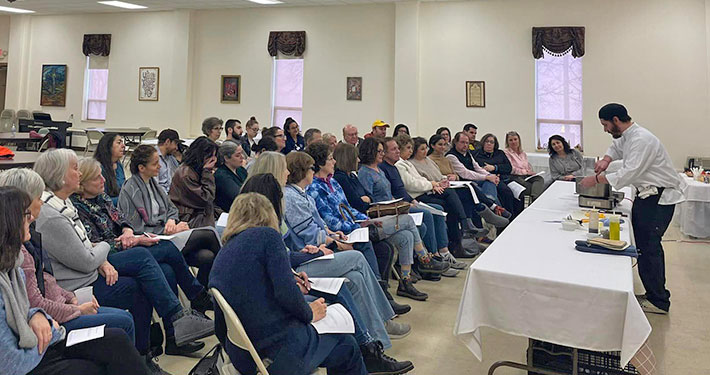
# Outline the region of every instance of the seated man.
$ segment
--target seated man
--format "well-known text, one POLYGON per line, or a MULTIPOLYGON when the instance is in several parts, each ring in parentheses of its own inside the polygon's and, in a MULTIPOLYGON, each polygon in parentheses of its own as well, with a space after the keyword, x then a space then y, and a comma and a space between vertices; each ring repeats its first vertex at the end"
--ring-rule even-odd
POLYGON ((158 178, 159 184, 167 194, 170 189, 172 178, 179 165, 179 163, 174 154, 177 154, 179 145, 184 142, 180 140, 178 132, 172 129, 163 129, 158 136, 158 144, 156 148, 158 152, 160 167, 158 178))
MULTIPOLYGON (((484 194, 501 205, 508 211, 513 212, 515 204, 513 193, 507 185, 500 183, 500 177, 489 172, 480 166, 475 160, 469 149, 469 140, 467 135, 463 132, 459 132, 454 137, 453 146, 446 156, 452 163, 455 173, 463 180, 475 181, 481 189, 484 194)), ((503 212, 495 212, 499 214, 503 212)))

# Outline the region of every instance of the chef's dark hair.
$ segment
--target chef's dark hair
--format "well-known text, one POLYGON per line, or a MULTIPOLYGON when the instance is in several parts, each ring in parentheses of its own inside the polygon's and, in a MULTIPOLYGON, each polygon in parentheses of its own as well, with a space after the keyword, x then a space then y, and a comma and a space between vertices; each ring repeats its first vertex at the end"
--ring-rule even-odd
POLYGON ((610 103, 603 106, 599 111, 599 118, 603 120, 609 121, 613 121, 613 117, 617 117, 621 122, 627 122, 631 121, 631 117, 628 114, 627 109, 623 105, 616 103, 610 103))

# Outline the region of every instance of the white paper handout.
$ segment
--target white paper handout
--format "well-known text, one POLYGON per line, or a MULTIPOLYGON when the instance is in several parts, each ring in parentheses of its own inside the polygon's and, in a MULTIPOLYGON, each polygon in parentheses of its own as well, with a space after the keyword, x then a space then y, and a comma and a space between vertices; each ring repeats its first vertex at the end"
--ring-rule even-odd
POLYGON ((363 228, 359 228, 354 230, 349 234, 347 236, 347 240, 342 241, 342 242, 350 244, 361 242, 368 242, 369 240, 369 231, 367 227, 363 228))
POLYGON ((321 292, 330 294, 335 295, 339 292, 343 284, 346 280, 346 278, 317 278, 315 277, 307 279, 311 282, 311 288, 321 292))
POLYGON ((450 181, 450 187, 453 188, 468 188, 472 196, 472 198, 475 204, 479 204, 480 202, 473 186, 474 182, 470 181, 450 181))
POLYGON ((520 197, 522 193, 526 188, 520 184, 515 181, 511 181, 508 185, 508 186, 511 190, 515 198, 519 200, 521 199, 520 197))
POLYGON ((401 201, 403 199, 401 198, 397 198, 399 199, 395 199, 386 201, 375 202, 371 203, 371 205, 380 204, 389 204, 401 201))
POLYGON ((345 307, 340 304, 335 304, 327 306, 326 316, 322 319, 316 322, 311 323, 319 334, 336 333, 346 333, 353 334, 355 331, 354 322, 352 317, 345 307))
POLYGON ((223 212, 218 219, 216 225, 218 227, 226 227, 228 220, 228 213, 225 213, 223 212))
POLYGON ((320 257, 312 259, 308 261, 301 264, 301 265, 316 261, 334 259, 334 254, 327 254, 329 255, 324 255, 320 257))
POLYGON ((537 176, 540 176, 544 174, 545 172, 546 171, 542 171, 538 173, 527 177, 526 179, 525 177, 525 181, 528 181, 533 178, 537 176))
POLYGON ((421 226, 423 219, 423 212, 418 212, 416 213, 409 213, 409 214, 412 218, 413 219, 416 226, 421 226))
POLYGON ((90 302, 93 302, 93 286, 88 286, 75 290, 74 293, 77 299, 77 302, 79 305, 90 302))
POLYGON ((77 344, 96 339, 104 337, 104 333, 105 323, 104 325, 93 327, 81 329, 76 329, 69 332, 66 339, 66 348, 77 344))
POLYGON ((443 217, 447 216, 447 213, 443 211, 436 209, 433 207, 428 205, 428 204, 421 202, 417 202, 416 207, 423 209, 424 209, 430 212, 434 215, 445 216, 443 217))

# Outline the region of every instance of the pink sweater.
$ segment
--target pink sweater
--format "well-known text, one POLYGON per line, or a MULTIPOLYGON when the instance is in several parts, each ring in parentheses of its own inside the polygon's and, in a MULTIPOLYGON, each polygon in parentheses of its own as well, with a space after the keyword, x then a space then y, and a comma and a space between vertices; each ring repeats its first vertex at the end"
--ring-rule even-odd
POLYGON ((512 175, 532 175, 536 173, 532 169, 525 152, 517 153, 508 148, 507 147, 504 151, 506 155, 511 163, 512 167, 512 175))
POLYGON ((70 301, 75 297, 74 294, 61 288, 57 283, 54 277, 44 271, 45 296, 42 296, 37 284, 36 271, 32 255, 22 245, 21 250, 24 257, 22 268, 26 277, 26 287, 31 308, 32 307, 41 308, 59 323, 64 323, 80 316, 81 313, 77 305, 70 304, 70 301))

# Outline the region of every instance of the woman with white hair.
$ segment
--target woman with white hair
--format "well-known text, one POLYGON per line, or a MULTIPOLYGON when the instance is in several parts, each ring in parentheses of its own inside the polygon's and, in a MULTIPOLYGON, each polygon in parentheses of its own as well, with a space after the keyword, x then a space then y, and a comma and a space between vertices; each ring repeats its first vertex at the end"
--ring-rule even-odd
POLYGON ((36 224, 36 230, 46 238, 53 238, 43 244, 49 255, 57 282, 64 288, 73 291, 86 286, 92 286, 94 295, 101 304, 129 310, 133 315, 136 332, 136 347, 141 355, 145 356, 146 362, 153 373, 160 374, 164 371, 153 361, 149 349, 150 323, 154 307, 160 317, 173 323, 177 346, 214 334, 214 324, 210 320, 183 309, 178 299, 172 292, 158 264, 147 250, 136 248, 109 255, 110 246, 107 242, 91 243, 85 227, 79 218, 77 210, 69 199, 70 195, 79 190, 81 174, 76 154, 70 149, 56 149, 41 154, 33 169, 43 178, 47 190, 41 194, 43 203, 36 224))
MULTIPOLYGON (((76 296, 71 292, 60 287, 52 274, 52 268, 50 262, 41 246, 41 234, 34 232, 33 223, 30 227, 31 240, 24 243, 20 249, 24 257, 22 264, 30 306, 43 309, 68 331, 106 324, 106 326, 119 328, 126 332, 132 343, 134 342, 134 327, 132 315, 125 310, 109 307, 99 306, 95 298, 91 301, 79 304, 76 296)), ((0 173, 0 186, 15 187, 27 194, 31 201, 29 210, 32 215, 32 222, 38 216, 42 205, 41 195, 45 188, 44 182, 38 174, 30 169, 19 168, 8 170, 0 173)), ((101 169, 99 164, 99 174, 101 174, 101 169)))

